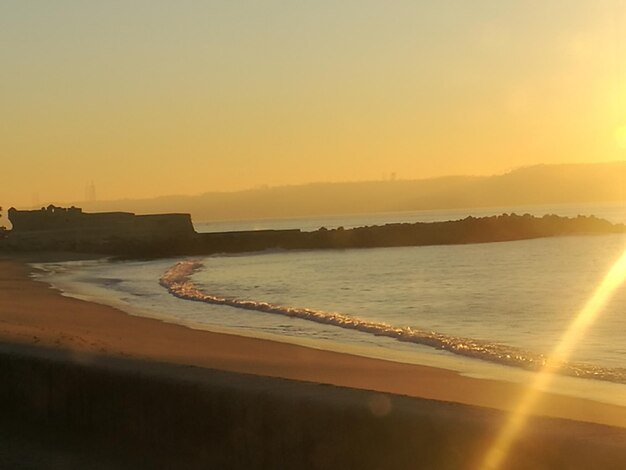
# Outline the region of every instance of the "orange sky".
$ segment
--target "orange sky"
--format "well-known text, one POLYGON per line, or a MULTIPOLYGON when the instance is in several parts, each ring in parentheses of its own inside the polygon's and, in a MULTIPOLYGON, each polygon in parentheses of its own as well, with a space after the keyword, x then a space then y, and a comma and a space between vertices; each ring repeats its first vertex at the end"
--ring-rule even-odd
POLYGON ((0 131, 1 175, 0 204, 22 206, 85 199, 85 186, 93 180, 99 199, 136 198, 320 181, 377 180, 395 173, 398 178, 411 179, 448 174, 491 174, 534 163, 607 161, 626 158, 626 18, 624 0, 590 1, 583 0, 527 1, 344 1, 289 2, 185 1, 14 1, 0 3, 0 102, 2 107, 0 131))

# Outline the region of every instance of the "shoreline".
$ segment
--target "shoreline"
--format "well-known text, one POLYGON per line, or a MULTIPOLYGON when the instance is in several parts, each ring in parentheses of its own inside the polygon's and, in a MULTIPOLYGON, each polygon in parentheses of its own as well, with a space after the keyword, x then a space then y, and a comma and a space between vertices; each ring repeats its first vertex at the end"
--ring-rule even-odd
MULTIPOLYGON (((467 377, 446 369, 381 360, 261 339, 197 330, 152 319, 134 316, 114 308, 65 296, 47 284, 29 278, 32 269, 20 259, 0 259, 0 341, 45 347, 74 352, 169 363, 268 377, 282 378, 318 384, 325 384, 502 410, 510 410, 524 392, 524 387, 518 384, 489 379, 467 377)), ((587 399, 544 393, 535 414, 626 428, 626 407, 606 404, 587 399)))
MULTIPOLYGON (((301 346, 308 348, 397 363, 431 367, 454 372, 462 376, 480 379, 488 379, 525 386, 534 379, 534 372, 528 369, 474 357, 435 347, 418 344, 409 349, 402 348, 407 342, 389 338, 387 343, 367 346, 357 342, 322 339, 299 335, 279 335, 270 331, 231 326, 218 322, 207 322, 198 318, 190 319, 179 316, 175 311, 179 306, 174 295, 160 297, 158 303, 143 307, 121 299, 121 292, 102 286, 98 283, 61 279, 52 274, 56 268, 48 266, 46 262, 29 260, 33 279, 51 286, 60 291, 61 295, 118 309, 129 315, 147 318, 196 330, 301 346)), ((585 377, 564 373, 557 373, 541 391, 555 395, 586 399, 597 402, 626 408, 626 386, 623 382, 585 377)), ((173 265, 168 261, 162 268, 152 273, 150 278, 157 278, 173 265)), ((171 262, 176 264, 181 260, 174 257, 171 262)), ((54 259, 52 265, 63 259, 54 259)))

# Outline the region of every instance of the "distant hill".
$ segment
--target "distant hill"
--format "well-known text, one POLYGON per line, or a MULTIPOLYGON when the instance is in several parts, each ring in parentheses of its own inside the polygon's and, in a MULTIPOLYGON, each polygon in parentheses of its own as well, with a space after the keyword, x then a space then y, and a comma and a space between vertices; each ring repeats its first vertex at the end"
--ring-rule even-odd
POLYGON ((376 212, 545 204, 626 201, 626 161, 594 164, 539 165, 517 169, 505 174, 492 176, 454 176, 417 180, 384 181, 341 183, 317 183, 230 192, 210 192, 195 196, 171 196, 139 200, 102 201, 91 203, 74 203, 88 211, 121 210, 139 213, 170 212, 190 212, 195 222, 224 219, 289 217, 376 212))

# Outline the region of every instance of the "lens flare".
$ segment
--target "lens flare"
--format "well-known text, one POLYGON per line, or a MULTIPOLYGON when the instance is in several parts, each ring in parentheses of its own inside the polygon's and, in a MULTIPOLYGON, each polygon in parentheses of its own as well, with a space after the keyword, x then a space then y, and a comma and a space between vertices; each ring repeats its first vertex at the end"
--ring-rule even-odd
POLYGON ((584 307, 565 332, 549 356, 544 366, 537 373, 527 392, 516 406, 502 430, 488 451, 479 469, 484 470, 497 470, 501 468, 513 444, 526 423, 530 413, 540 398, 541 392, 550 382, 562 363, 568 359, 576 345, 626 278, 626 250, 611 268, 584 307))

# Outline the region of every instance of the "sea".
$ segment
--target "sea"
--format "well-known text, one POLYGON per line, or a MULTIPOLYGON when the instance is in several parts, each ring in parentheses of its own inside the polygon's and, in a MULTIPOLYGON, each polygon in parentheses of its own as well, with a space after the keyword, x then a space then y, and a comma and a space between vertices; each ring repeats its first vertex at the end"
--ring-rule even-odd
MULTIPOLYGON (((554 237, 519 241, 460 245, 328 250, 271 251, 136 261, 104 259, 35 264, 37 278, 50 283, 66 295, 114 306, 134 315, 149 317, 194 328, 260 338, 393 361, 445 368, 472 377, 528 383, 586 304, 616 260, 626 250, 626 234, 554 237)), ((620 286, 550 383, 543 386, 546 391, 626 406, 626 286, 620 286)), ((626 223, 626 204, 582 204, 572 205, 489 208, 346 215, 342 216, 264 220, 219 221, 195 224, 198 232, 296 228, 305 231, 325 228, 367 226, 401 222, 427 222, 512 213, 523 214, 594 215, 616 223, 626 223)))

